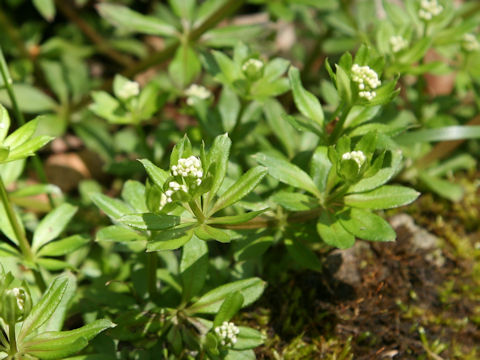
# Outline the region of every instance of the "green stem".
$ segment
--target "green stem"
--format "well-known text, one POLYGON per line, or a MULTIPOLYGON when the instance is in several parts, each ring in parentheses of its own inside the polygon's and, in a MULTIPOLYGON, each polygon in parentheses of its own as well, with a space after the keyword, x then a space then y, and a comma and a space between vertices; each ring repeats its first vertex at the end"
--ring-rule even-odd
POLYGON ((277 228, 282 226, 286 223, 302 223, 310 221, 316 218, 324 211, 324 207, 319 207, 309 210, 292 213, 285 219, 270 218, 260 217, 255 218, 247 222, 239 224, 218 224, 214 226, 216 227, 225 229, 240 230, 258 229, 265 228, 277 228))
MULTIPOLYGON (((21 251, 25 259, 30 262, 34 262, 34 255, 32 251, 29 243, 26 237, 19 224, 18 220, 11 204, 8 198, 8 195, 2 178, 0 175, 0 199, 3 204, 6 213, 9 221, 13 230, 21 251)), ((44 280, 40 272, 34 269, 32 269, 35 279, 37 285, 42 292, 46 289, 46 285, 44 280)))
POLYGON ((157 293, 157 281, 156 272, 158 264, 158 258, 156 252, 150 252, 148 253, 147 254, 147 263, 148 285, 148 289, 150 297, 150 299, 154 299, 156 297, 157 293))
MULTIPOLYGON (((0 49, 0 71, 6 90, 11 102, 12 108, 19 126, 25 125, 25 119, 22 112, 21 112, 13 90, 12 84, 13 82, 11 77, 1 48, 0 49)), ((45 171, 41 161, 36 154, 33 158, 33 164, 38 177, 43 184, 47 184, 48 183, 45 171)), ((56 206, 51 195, 52 194, 47 194, 49 200, 50 206, 52 209, 56 206)))
POLYGON ((196 201, 190 201, 188 204, 194 215, 197 219, 199 223, 203 223, 205 220, 205 216, 202 211, 199 205, 196 201))
POLYGON ((9 324, 9 342, 10 346, 9 355, 14 355, 18 352, 16 340, 15 328, 15 324, 9 324))

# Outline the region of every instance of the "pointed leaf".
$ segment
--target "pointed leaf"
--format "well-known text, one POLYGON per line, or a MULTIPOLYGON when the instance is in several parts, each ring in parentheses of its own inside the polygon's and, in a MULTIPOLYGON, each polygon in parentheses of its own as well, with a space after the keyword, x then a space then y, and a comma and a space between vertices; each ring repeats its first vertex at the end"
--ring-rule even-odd
POLYGON ((241 293, 244 299, 243 308, 251 304, 260 297, 265 287, 266 283, 259 278, 250 278, 248 279, 240 280, 215 288, 204 295, 187 310, 189 314, 201 313, 212 314, 217 313, 226 297, 233 292, 237 291, 241 293))
POLYGON ((320 193, 310 176, 301 169, 295 165, 282 158, 264 153, 259 153, 254 156, 258 162, 268 168, 269 175, 284 183, 307 191, 318 197, 320 196, 320 193))
POLYGON ((77 212, 78 208, 67 203, 64 203, 55 209, 51 212, 40 222, 33 235, 32 250, 36 251, 37 250, 44 245, 57 237, 65 228, 75 214, 77 212))
POLYGON ((348 195, 344 197, 345 204, 354 207, 361 208, 374 209, 376 210, 393 208, 409 204, 410 203, 417 199, 420 193, 408 187, 391 185, 386 185, 374 190, 362 193, 348 195))
POLYGON ((221 197, 218 199, 210 213, 213 214, 235 203, 250 193, 254 189, 267 173, 267 168, 260 166, 251 169, 241 176, 239 180, 223 193, 221 197))

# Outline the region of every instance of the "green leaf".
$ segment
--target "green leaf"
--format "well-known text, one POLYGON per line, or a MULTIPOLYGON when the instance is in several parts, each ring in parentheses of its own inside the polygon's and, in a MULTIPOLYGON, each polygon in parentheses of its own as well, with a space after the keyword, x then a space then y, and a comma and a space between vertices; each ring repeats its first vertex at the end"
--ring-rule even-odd
POLYGON ((77 329, 68 331, 51 331, 41 333, 27 341, 24 346, 26 352, 41 359, 58 359, 76 353, 85 347, 92 338, 109 328, 116 326, 111 321, 104 319, 102 320, 97 320, 89 324, 77 329))
POLYGON ((193 297, 197 295, 202 289, 206 279, 208 267, 208 247, 206 243, 195 236, 193 236, 191 240, 184 245, 182 252, 182 256, 180 264, 180 270, 183 290, 182 293, 182 302, 186 303, 193 297))
POLYGON ((233 347, 236 350, 242 350, 253 349, 263 344, 264 342, 264 335, 257 330, 248 327, 240 326, 239 327, 240 332, 237 336, 237 341, 233 347))
POLYGON ((295 103, 299 111, 305 116, 310 119, 314 120, 318 125, 323 125, 324 119, 324 114, 322 108, 318 99, 312 94, 303 88, 300 78, 300 73, 298 69, 294 67, 291 67, 288 73, 293 94, 295 103))
POLYGON ((179 18, 190 21, 192 20, 196 5, 196 1, 194 0, 185 0, 181 1, 173 0, 169 0, 170 7, 179 18))
MULTIPOLYGON (((17 100, 20 111, 27 113, 38 113, 55 110, 58 106, 53 99, 38 89, 28 84, 13 84, 12 86, 17 100)), ((6 90, 2 89, 0 92, 0 102, 6 106, 11 108, 12 107, 10 99, 6 90)))
POLYGON ((323 241, 329 245, 342 249, 350 248, 354 245, 355 239, 353 235, 345 230, 335 215, 326 213, 326 211, 321 213, 317 223, 317 230, 323 241))
POLYGON ((96 5, 101 16, 113 25, 130 32, 136 32, 146 34, 166 36, 172 36, 176 34, 176 29, 167 23, 156 17, 143 15, 124 6, 120 5, 105 3, 96 5))
POLYGON ((217 241, 226 243, 231 241, 231 238, 229 234, 226 230, 215 228, 205 224, 202 224, 202 225, 196 228, 195 231, 195 235, 199 237, 201 239, 207 241, 212 239, 217 241))
POLYGON ((213 314, 218 312, 225 298, 230 294, 237 291, 241 293, 244 299, 243 308, 251 304, 261 296, 266 284, 259 278, 251 278, 237 281, 215 288, 204 295, 189 308, 187 309, 188 313, 193 314, 198 313, 213 314))
POLYGON ((273 245, 274 240, 272 236, 262 236, 257 238, 236 242, 235 245, 240 245, 241 247, 236 249, 234 255, 235 260, 240 261, 244 261, 246 260, 260 258, 265 251, 271 246, 273 245))
POLYGON ((33 333, 53 316, 66 292, 68 287, 73 287, 75 282, 73 275, 69 274, 62 275, 54 279, 47 289, 42 297, 36 305, 32 309, 28 317, 24 320, 20 331, 18 335, 18 341, 20 344, 25 337, 33 333))
POLYGON ((74 235, 69 237, 56 241, 50 243, 42 247, 38 253, 39 256, 61 256, 69 254, 89 243, 89 238, 79 235, 74 235))
POLYGON ((77 211, 78 208, 67 203, 64 203, 56 208, 51 212, 40 222, 33 235, 32 250, 35 251, 58 236, 65 228, 77 211))
POLYGON ((0 242, 0 257, 16 257, 20 258, 21 256, 20 251, 15 248, 4 242, 0 242))
POLYGON ((303 132, 311 132, 315 134, 319 137, 321 138, 323 135, 323 128, 315 122, 313 122, 303 117, 297 116, 299 117, 290 116, 284 113, 283 118, 288 121, 288 123, 298 131, 303 132))
POLYGON ((353 95, 352 94, 351 82, 349 77, 347 73, 347 69, 343 69, 343 67, 337 65, 336 70, 336 85, 339 96, 346 104, 351 104, 353 95))
POLYGON ((16 148, 22 145, 32 138, 36 130, 39 120, 35 119, 28 122, 16 130, 6 138, 2 145, 7 146, 12 148, 16 148))
POLYGON ((24 158, 35 155, 35 152, 50 142, 53 138, 49 136, 38 136, 31 139, 19 146, 10 151, 9 158, 8 156, 8 161, 12 161, 24 159, 24 158))
POLYGON ((418 61, 423 58, 428 50, 431 46, 432 42, 432 38, 428 37, 424 37, 418 41, 418 42, 396 57, 396 59, 399 63, 408 64, 412 64, 418 61))
MULTIPOLYGON (((7 238, 9 238, 13 243, 18 245, 19 241, 13 228, 10 221, 3 203, 0 201, 0 228, 7 238)), ((25 234, 25 230, 19 214, 14 207, 14 212, 22 234, 25 234)))
POLYGON ((122 191, 122 198, 130 204, 134 209, 135 207, 136 212, 143 213, 148 211, 145 200, 145 186, 141 183, 137 181, 132 180, 128 180, 124 185, 122 191))
POLYGON ((0 104, 0 144, 2 144, 4 140, 8 133, 8 131, 10 127, 10 118, 8 112, 5 107, 0 104))
POLYGON ((147 237, 131 229, 127 228, 118 225, 109 226, 104 228, 97 232, 96 237, 96 241, 105 241, 124 242, 128 242, 147 241, 147 237))
POLYGON ((243 304, 244 300, 243 296, 240 292, 236 291, 228 295, 223 302, 218 312, 215 317, 213 324, 213 327, 221 326, 225 321, 230 321, 241 308, 243 304))
POLYGON ((368 211, 360 209, 351 208, 347 211, 340 213, 339 218, 341 225, 349 232, 358 238, 371 241, 394 241, 396 237, 396 233, 388 223, 381 217, 368 211))
POLYGON ((343 198, 346 205, 359 208, 374 209, 376 210, 393 208, 409 204, 410 203, 417 199, 420 194, 416 191, 408 187, 391 185, 386 185, 374 190, 362 193, 347 195, 343 198))
POLYGON ((55 16, 55 7, 54 0, 33 0, 33 3, 36 8, 43 17, 48 21, 52 21, 55 16))
POLYGON ((310 166, 311 170, 312 178, 320 192, 323 192, 326 188, 327 181, 332 165, 328 157, 328 148, 325 146, 319 146, 314 152, 312 157, 310 166))
POLYGON ((268 99, 264 105, 264 110, 266 118, 271 130, 273 131, 280 141, 285 149, 289 157, 293 157, 297 139, 294 127, 287 121, 285 111, 280 103, 275 99, 268 99))
POLYGON ((144 230, 154 231, 167 229, 175 226, 180 224, 180 217, 171 215, 160 214, 146 213, 142 213, 140 214, 131 214, 123 216, 117 220, 120 222, 137 229, 144 230))
POLYGON ((212 55, 213 55, 220 69, 223 76, 229 85, 233 85, 236 80, 242 78, 243 76, 240 71, 239 67, 227 56, 223 53, 218 51, 212 51, 212 55))
POLYGON ((292 211, 303 211, 310 210, 319 206, 318 199, 312 197, 305 194, 299 193, 294 193, 286 191, 280 191, 276 193, 270 198, 276 203, 277 203, 286 209, 292 211))
POLYGON ((254 218, 263 213, 267 210, 267 208, 261 210, 248 212, 243 214, 227 216, 209 218, 207 222, 207 224, 239 224, 244 223, 254 218))
POLYGON ((238 119, 240 112, 241 105, 238 97, 234 91, 228 86, 223 86, 222 90, 218 104, 218 109, 221 116, 224 131, 228 132, 232 131, 236 124, 240 119, 238 119))
POLYGON ((220 135, 215 138, 214 142, 207 155, 207 168, 211 168, 213 166, 214 169, 212 185, 209 192, 208 197, 208 203, 218 191, 225 177, 227 169, 229 154, 230 153, 231 141, 227 134, 223 134, 225 135, 220 135))
POLYGON ((255 155, 255 159, 261 164, 268 168, 269 175, 286 184, 303 189, 311 193, 317 197, 321 196, 320 192, 313 181, 308 174, 295 165, 282 158, 265 153, 259 153, 255 155))
POLYGON ((257 186, 267 173, 267 168, 260 166, 251 169, 241 176, 240 179, 224 192, 217 201, 209 213, 210 215, 215 213, 235 203, 240 200, 251 192, 257 186))
POLYGON ((178 228, 173 229, 165 230, 161 232, 156 235, 150 240, 147 245, 147 252, 157 251, 174 250, 179 248, 186 244, 189 240, 190 241, 193 235, 193 228, 190 226, 186 227, 178 228))
POLYGON ((309 248, 299 241, 294 239, 286 239, 284 241, 287 251, 296 263, 305 268, 315 271, 322 271, 322 265, 316 254, 309 248))
POLYGON ((200 73, 201 69, 201 63, 198 54, 189 46, 185 45, 181 45, 177 50, 174 57, 170 63, 168 69, 170 75, 174 82, 179 85, 183 88, 188 84, 200 73))
POLYGON ((157 185, 158 187, 163 188, 163 186, 165 182, 170 175, 168 172, 154 165, 150 160, 146 159, 142 159, 140 160, 139 160, 145 168, 149 176, 153 183, 157 185))
POLYGON ((464 194, 462 186, 450 182, 442 179, 436 176, 433 176, 429 174, 421 173, 419 176, 420 181, 431 190, 437 194, 451 201, 456 202, 461 200, 464 194))
POLYGON ((368 191, 376 188, 386 183, 387 182, 400 171, 402 164, 402 154, 400 150, 391 152, 391 156, 389 155, 390 162, 387 166, 382 168, 372 176, 366 177, 362 179, 357 183, 353 185, 348 189, 348 193, 356 193, 368 191))
POLYGON ((36 260, 36 264, 42 268, 43 268, 50 271, 56 271, 73 270, 74 268, 72 265, 64 261, 52 258, 37 258, 36 260))
POLYGON ((439 128, 426 129, 408 132, 395 138, 395 141, 402 145, 409 145, 416 144, 420 142, 426 142, 447 141, 469 139, 475 139, 480 138, 480 126, 470 126, 467 125, 463 126, 447 126, 439 128))
POLYGON ((0 146, 0 162, 2 162, 8 159, 10 151, 8 147, 6 147, 0 146))
POLYGON ((134 210, 124 202, 117 199, 114 199, 100 193, 93 193, 92 196, 92 200, 98 208, 99 208, 108 216, 113 220, 117 220, 123 216, 132 213, 134 210))

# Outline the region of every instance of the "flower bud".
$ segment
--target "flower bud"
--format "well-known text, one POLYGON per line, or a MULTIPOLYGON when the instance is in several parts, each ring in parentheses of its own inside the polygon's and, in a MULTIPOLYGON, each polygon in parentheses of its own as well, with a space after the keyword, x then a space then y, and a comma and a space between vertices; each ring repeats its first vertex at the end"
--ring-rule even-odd
POLYGON ((343 154, 340 161, 339 168, 339 174, 347 180, 355 180, 359 174, 362 167, 366 161, 366 157, 362 151, 352 151, 343 154))
POLYGON ((262 60, 251 58, 245 62, 242 67, 242 70, 246 77, 251 80, 257 80, 262 77, 263 73, 264 64, 262 60))
POLYGON ((0 306, 0 316, 4 319, 6 323, 13 324, 19 322, 23 320, 27 317, 31 310, 32 306, 32 302, 30 294, 26 288, 22 287, 14 287, 7 290, 3 293, 3 297, 2 302, 0 306))

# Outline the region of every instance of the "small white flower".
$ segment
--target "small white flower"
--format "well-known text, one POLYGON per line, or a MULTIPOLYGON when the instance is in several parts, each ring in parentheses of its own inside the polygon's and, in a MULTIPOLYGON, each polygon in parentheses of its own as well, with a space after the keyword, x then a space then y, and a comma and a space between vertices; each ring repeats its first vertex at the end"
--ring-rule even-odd
POLYGON ((140 87, 138 83, 134 81, 126 81, 120 89, 118 93, 118 97, 124 100, 126 100, 130 98, 138 95, 140 91, 140 87))
POLYGON ((194 84, 192 84, 187 90, 186 88, 185 94, 187 97, 187 101, 186 99, 187 104, 191 106, 194 104, 196 98, 197 99, 206 100, 212 96, 212 93, 205 87, 200 85, 194 84))
POLYGON ((219 337, 222 345, 225 346, 231 345, 232 347, 237 341, 237 335, 238 335, 240 331, 238 327, 232 322, 229 322, 225 321, 221 326, 215 327, 214 331, 219 337))
POLYGON ((0 123, 0 129, 5 129, 6 128, 6 124, 4 123, 0 123))
POLYGON ((342 160, 353 160, 357 163, 358 167, 361 167, 364 163, 366 161, 366 157, 363 152, 359 150, 360 151, 353 151, 346 153, 345 152, 342 156, 342 160))
POLYGON ((470 33, 464 34, 462 47, 469 52, 479 51, 480 49, 480 43, 475 35, 470 33))
POLYGON ((397 35, 396 36, 392 36, 389 41, 393 52, 396 53, 404 49, 408 46, 408 41, 401 36, 397 35))
POLYGON ((359 96, 366 99, 370 101, 376 97, 376 92, 372 90, 375 89, 381 85, 381 82, 378 77, 378 74, 368 66, 359 66, 358 64, 354 64, 351 69, 352 73, 352 80, 358 84, 359 96))
POLYGON ((438 0, 421 0, 420 4, 420 8, 418 14, 420 18, 429 21, 435 16, 438 16, 443 10, 443 6, 438 3, 438 0))

